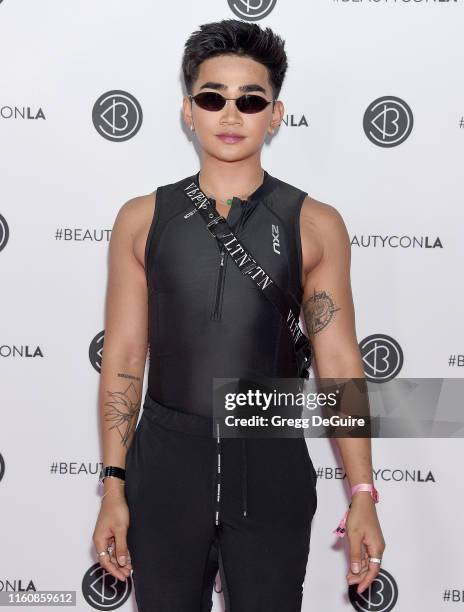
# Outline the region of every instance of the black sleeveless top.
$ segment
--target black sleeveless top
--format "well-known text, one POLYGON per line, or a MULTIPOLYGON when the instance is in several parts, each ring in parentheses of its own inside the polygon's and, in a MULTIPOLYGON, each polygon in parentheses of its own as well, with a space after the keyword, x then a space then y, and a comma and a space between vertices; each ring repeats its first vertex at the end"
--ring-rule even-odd
MULTIPOLYGON (((148 289, 148 324, 149 356, 148 393, 157 402, 180 411, 212 416, 212 377, 298 377, 291 334, 281 315, 259 290, 251 279, 245 278, 226 252, 221 257, 220 244, 212 237, 199 213, 187 215, 194 208, 182 190, 194 180, 199 184, 199 172, 180 181, 157 188, 155 209, 145 248, 145 266, 148 289)), ((239 239, 282 290, 290 292, 297 303, 301 304, 303 289, 300 281, 302 258, 299 220, 301 206, 307 193, 264 172, 264 181, 246 201, 234 197, 226 220, 239 239)))

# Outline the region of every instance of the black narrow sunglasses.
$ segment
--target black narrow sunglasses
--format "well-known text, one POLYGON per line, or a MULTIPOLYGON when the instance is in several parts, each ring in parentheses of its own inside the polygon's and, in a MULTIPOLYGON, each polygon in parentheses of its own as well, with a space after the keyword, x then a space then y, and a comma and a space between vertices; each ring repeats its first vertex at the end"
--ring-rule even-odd
POLYGON ((275 102, 275 100, 268 101, 264 98, 260 96, 252 94, 245 94, 237 98, 227 98, 216 92, 200 92, 194 96, 190 95, 188 97, 194 100, 197 105, 204 110, 213 111, 221 111, 225 106, 227 100, 235 100, 237 108, 241 113, 251 114, 260 112, 266 108, 271 102, 275 102))

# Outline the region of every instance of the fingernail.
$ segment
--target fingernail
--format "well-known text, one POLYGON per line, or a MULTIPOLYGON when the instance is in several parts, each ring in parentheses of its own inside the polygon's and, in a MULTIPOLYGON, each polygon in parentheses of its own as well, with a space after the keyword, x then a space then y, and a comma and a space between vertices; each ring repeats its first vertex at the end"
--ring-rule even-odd
POLYGON ((118 559, 120 565, 125 565, 126 561, 126 557, 123 555, 121 555, 118 559))
POLYGON ((360 569, 360 564, 356 562, 353 562, 351 565, 351 569, 353 573, 359 573, 360 569))

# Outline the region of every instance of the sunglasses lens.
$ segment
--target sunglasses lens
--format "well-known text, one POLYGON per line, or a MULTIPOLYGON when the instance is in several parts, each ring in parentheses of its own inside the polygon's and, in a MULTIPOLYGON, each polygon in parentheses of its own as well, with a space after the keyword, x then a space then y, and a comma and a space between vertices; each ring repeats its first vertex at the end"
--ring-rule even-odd
POLYGON ((198 106, 203 109, 210 111, 218 111, 222 109, 225 105, 225 101, 224 97, 217 93, 213 92, 202 92, 193 97, 193 98, 198 106))
MULTIPOLYGON (((248 114, 258 113, 264 109, 269 103, 266 99, 260 96, 251 94, 246 94, 236 99, 237 108, 240 112, 248 114)), ((226 100, 221 94, 214 92, 202 92, 192 97, 200 108, 210 111, 218 111, 224 108, 226 100)))
POLYGON ((268 101, 264 98, 260 96, 256 95, 244 95, 237 99, 236 103, 237 107, 240 112, 250 114, 259 112, 263 110, 268 105, 268 101))

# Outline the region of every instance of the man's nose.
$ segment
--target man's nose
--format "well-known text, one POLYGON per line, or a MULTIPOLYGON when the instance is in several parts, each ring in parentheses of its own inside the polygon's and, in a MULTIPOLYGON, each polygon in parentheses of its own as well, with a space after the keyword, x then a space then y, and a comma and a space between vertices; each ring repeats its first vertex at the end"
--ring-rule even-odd
POLYGON ((241 119, 241 115, 237 108, 236 104, 235 99, 227 99, 226 104, 223 110, 224 116, 224 118, 229 119, 236 121, 241 119))

